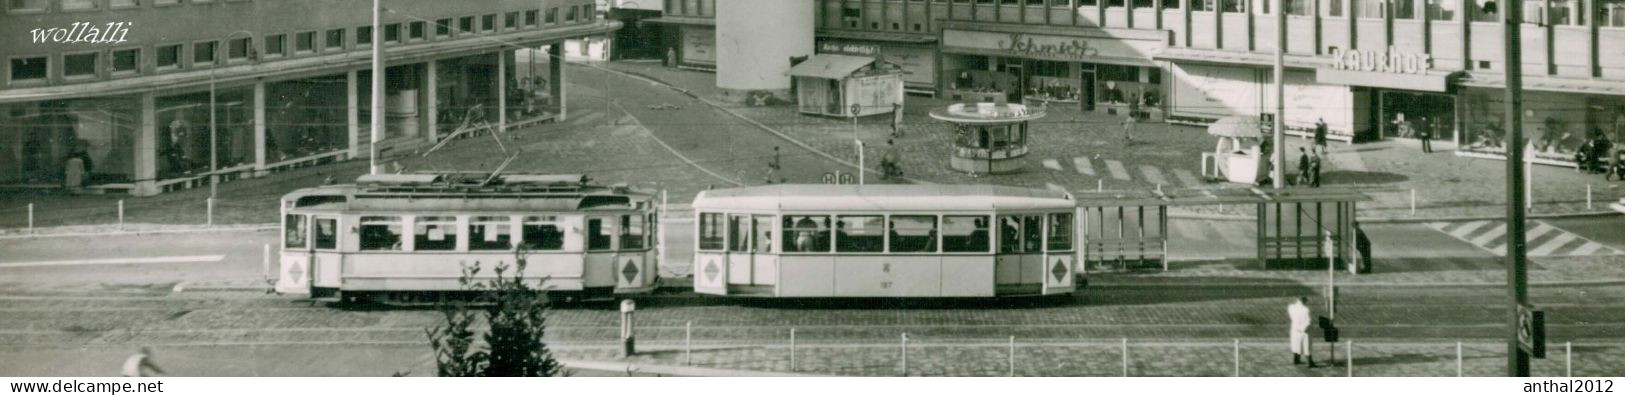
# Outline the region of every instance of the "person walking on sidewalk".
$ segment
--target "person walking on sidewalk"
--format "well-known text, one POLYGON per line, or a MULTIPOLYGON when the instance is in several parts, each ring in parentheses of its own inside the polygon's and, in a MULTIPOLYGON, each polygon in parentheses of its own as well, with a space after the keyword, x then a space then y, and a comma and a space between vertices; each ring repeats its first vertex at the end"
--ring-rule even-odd
POLYGON ((1133 142, 1132 136, 1135 132, 1138 121, 1131 113, 1122 121, 1123 131, 1123 136, 1125 141, 1129 142, 1133 142))
POLYGON ((147 347, 144 346, 138 349, 137 353, 127 358, 122 368, 122 375, 125 377, 154 377, 153 373, 160 374, 166 374, 162 369, 152 362, 152 351, 147 347))
POLYGON ((1323 153, 1327 151, 1327 137, 1328 127, 1323 118, 1317 118, 1314 128, 1313 141, 1314 145, 1323 153))
POLYGON ((1310 182, 1310 157, 1307 151, 1304 147, 1299 147, 1300 153, 1297 164, 1297 174, 1293 181, 1293 185, 1308 185, 1310 182))
POLYGON ((782 166, 781 161, 780 150, 778 146, 775 146, 769 161, 767 163, 767 175, 765 180, 767 184, 780 183, 786 180, 780 176, 779 172, 782 166))
POLYGON ((1321 156, 1313 150, 1309 150, 1309 164, 1308 168, 1309 186, 1317 188, 1320 187, 1322 162, 1321 161, 1321 156))
POLYGON ((889 179, 895 177, 899 177, 903 174, 900 165, 900 155, 895 146, 893 140, 887 140, 887 147, 882 156, 881 161, 882 179, 889 179))
POLYGON ((1302 364, 1307 360, 1308 367, 1315 367, 1310 349, 1310 339, 1307 332, 1310 325, 1311 317, 1310 311, 1306 304, 1307 300, 1303 297, 1299 297, 1287 306, 1287 314, 1290 322, 1289 331, 1289 348, 1293 356, 1293 365, 1302 364))
POLYGON ((1432 128, 1426 117, 1419 117, 1415 131, 1421 143, 1421 148, 1423 153, 1432 153, 1431 142, 1431 134, 1432 128))
POLYGON ((904 111, 903 105, 900 103, 893 103, 893 114, 891 128, 892 126, 892 137, 895 138, 902 136, 902 126, 904 111))

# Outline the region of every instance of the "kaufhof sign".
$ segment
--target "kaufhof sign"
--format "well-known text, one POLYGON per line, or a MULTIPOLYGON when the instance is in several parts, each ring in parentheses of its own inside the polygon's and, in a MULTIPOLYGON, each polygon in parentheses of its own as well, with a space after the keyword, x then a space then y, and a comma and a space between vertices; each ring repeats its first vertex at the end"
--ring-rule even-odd
POLYGON ((1329 55, 1332 60, 1332 69, 1372 72, 1413 74, 1425 74, 1431 67, 1431 56, 1424 53, 1402 52, 1391 46, 1385 51, 1333 49, 1329 55))

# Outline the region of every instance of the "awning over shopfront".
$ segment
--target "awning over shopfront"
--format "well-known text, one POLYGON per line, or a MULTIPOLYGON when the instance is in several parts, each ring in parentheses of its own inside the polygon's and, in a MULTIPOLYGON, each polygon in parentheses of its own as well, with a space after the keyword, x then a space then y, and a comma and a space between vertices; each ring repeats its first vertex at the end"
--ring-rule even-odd
POLYGON ((874 58, 844 55, 827 54, 819 54, 811 57, 807 60, 791 68, 788 73, 793 77, 809 77, 838 80, 845 78, 874 62, 874 58))
POLYGON ((1321 84, 1355 86, 1431 92, 1447 92, 1451 79, 1458 76, 1461 72, 1455 72, 1432 70, 1419 74, 1348 70, 1323 68, 1316 71, 1316 81, 1321 84))
MULTIPOLYGON (((1625 95, 1625 81, 1595 79, 1586 79, 1534 76, 1523 76, 1523 89, 1537 91, 1571 93, 1605 95, 1625 95)), ((1489 72, 1487 73, 1469 73, 1457 83, 1464 86, 1484 88, 1505 88, 1505 82, 1504 73, 1489 72)))
POLYGON ((920 44, 927 44, 936 42, 938 38, 934 35, 917 34, 907 33, 893 33, 858 31, 847 31, 837 30, 821 29, 816 32, 818 37, 824 39, 837 39, 875 41, 920 44))
POLYGON ((715 26, 715 19, 711 18, 676 16, 662 16, 656 18, 644 19, 643 22, 679 25, 694 25, 715 26))
MULTIPOLYGON (((1251 66, 1272 67, 1274 63, 1274 55, 1267 53, 1255 53, 1208 49, 1170 47, 1153 56, 1154 60, 1234 66, 1251 66)), ((1310 56, 1296 55, 1284 55, 1284 65, 1289 68, 1315 68, 1330 67, 1330 62, 1324 59, 1310 56)))

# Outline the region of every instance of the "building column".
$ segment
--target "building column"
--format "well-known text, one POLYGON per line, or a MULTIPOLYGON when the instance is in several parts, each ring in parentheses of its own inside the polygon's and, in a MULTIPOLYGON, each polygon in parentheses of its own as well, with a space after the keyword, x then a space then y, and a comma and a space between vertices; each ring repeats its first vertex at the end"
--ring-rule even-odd
POLYGON ((506 94, 507 66, 510 50, 503 48, 497 54, 497 129, 498 133, 507 131, 507 101, 506 94))
MULTIPOLYGON (((1585 2, 1587 18, 1584 20, 1588 29, 1588 69, 1587 76, 1593 78, 1601 78, 1601 73, 1600 56, 1598 43, 1600 39, 1599 30, 1600 23, 1597 19, 1601 17, 1598 1, 1593 0, 1585 2)), ((1615 141, 1614 144, 1620 144, 1625 142, 1615 141)))
POLYGON ((264 81, 256 81, 253 87, 253 102, 252 106, 253 116, 254 160, 254 173, 256 177, 266 174, 267 144, 266 111, 266 89, 264 81))
POLYGON ((425 98, 423 108, 425 112, 424 116, 428 138, 429 143, 438 143, 439 138, 438 119, 438 62, 434 60, 425 61, 424 88, 425 93, 421 96, 425 98))
POLYGON ((550 45, 547 51, 549 63, 550 93, 555 101, 557 114, 556 121, 562 122, 568 120, 567 111, 567 101, 565 96, 566 92, 564 78, 566 77, 563 53, 562 42, 557 42, 550 45))
POLYGON ((1476 4, 1472 5, 1462 2, 1459 10, 1460 24, 1461 31, 1460 36, 1461 51, 1462 57, 1462 70, 1466 71, 1474 69, 1474 63, 1472 55, 1471 34, 1471 28, 1472 22, 1476 16, 1477 7, 1476 4))
POLYGON ((130 194, 137 196, 149 196, 158 194, 157 182, 158 172, 159 138, 157 133, 156 102, 156 95, 153 91, 140 94, 140 107, 141 119, 135 144, 134 173, 135 185, 130 194))
POLYGON ((360 126, 358 120, 359 113, 358 104, 357 80, 358 74, 356 70, 353 69, 346 72, 346 114, 348 153, 349 158, 359 158, 361 153, 360 140, 360 126))

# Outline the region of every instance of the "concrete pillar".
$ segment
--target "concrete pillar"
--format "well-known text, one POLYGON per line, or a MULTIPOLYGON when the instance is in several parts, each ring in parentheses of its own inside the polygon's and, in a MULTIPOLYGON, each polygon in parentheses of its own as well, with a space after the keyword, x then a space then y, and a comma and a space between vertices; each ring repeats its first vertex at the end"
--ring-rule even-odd
POLYGON ((346 74, 346 114, 348 154, 349 158, 355 158, 359 157, 361 153, 360 140, 360 126, 357 117, 359 116, 357 84, 357 80, 358 74, 356 70, 349 70, 346 74))
POLYGON ((423 118, 427 121, 425 123, 429 142, 434 143, 438 143, 439 136, 438 121, 438 72, 437 61, 432 60, 425 62, 424 86, 422 89, 425 93, 422 95, 425 99, 422 108, 424 112, 423 118))
POLYGON ((253 116, 253 135, 255 152, 254 157, 254 173, 256 177, 264 175, 266 171, 267 148, 266 107, 266 89, 264 81, 257 81, 253 86, 253 102, 252 106, 253 116))
POLYGON ((497 55, 497 104, 496 108, 497 112, 497 130, 499 133, 507 130, 507 100, 506 96, 507 80, 507 66, 511 51, 507 49, 500 49, 497 55))
POLYGON ((131 193, 137 196, 149 196, 158 194, 157 184, 159 140, 157 130, 158 121, 156 117, 156 94, 150 91, 140 94, 140 105, 141 121, 135 143, 135 150, 134 177, 136 184, 131 193))
POLYGON ((547 49, 549 66, 550 93, 556 103, 557 122, 567 121, 567 103, 565 83, 564 78, 566 77, 563 53, 562 42, 556 42, 549 45, 547 49))

